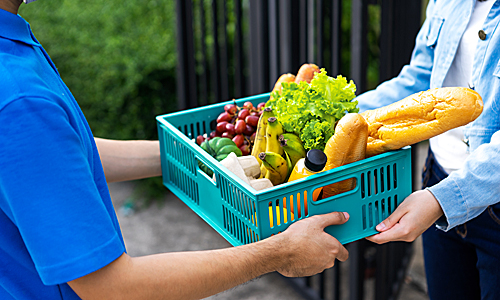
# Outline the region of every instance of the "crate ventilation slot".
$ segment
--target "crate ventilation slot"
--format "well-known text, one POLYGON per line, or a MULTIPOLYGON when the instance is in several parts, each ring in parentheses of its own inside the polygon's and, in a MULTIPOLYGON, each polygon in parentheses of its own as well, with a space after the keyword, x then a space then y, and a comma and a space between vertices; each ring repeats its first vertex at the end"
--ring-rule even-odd
POLYGON ((184 172, 183 172, 178 168, 173 165, 168 169, 168 175, 172 183, 191 199, 194 203, 199 204, 198 191, 198 186, 195 181, 184 172))
POLYGON ((168 152, 172 159, 167 163, 169 164, 167 168, 168 176, 172 183, 192 200, 194 203, 199 204, 198 191, 198 185, 188 173, 195 174, 196 170, 195 166, 193 162, 197 161, 189 148, 184 145, 174 136, 169 134, 164 134, 165 143, 165 147, 167 147, 168 152))
POLYGON ((226 232, 244 244, 255 242, 260 240, 259 235, 232 213, 227 207, 223 206, 223 220, 224 228, 226 232))
POLYGON ((189 125, 179 126, 177 129, 182 132, 190 139, 195 139, 198 135, 202 135, 207 132, 208 132, 207 129, 206 122, 202 121, 203 122, 199 122, 188 124, 189 125))
MULTIPOLYGON (((218 176, 218 183, 219 181, 222 193, 222 197, 225 201, 226 205, 231 207, 245 217, 249 222, 253 222, 256 215, 257 208, 255 202, 243 192, 229 181, 222 176, 218 176)), ((257 226, 256 222, 253 224, 257 226)))
POLYGON ((389 197, 365 204, 361 206, 362 212, 362 216, 363 230, 369 229, 373 229, 381 222, 385 219, 394 211, 397 206, 398 200, 398 196, 394 195, 393 197, 389 197))
POLYGON ((394 164, 383 167, 377 168, 361 174, 361 187, 360 185, 361 193, 361 197, 364 198, 368 197, 389 191, 393 189, 397 188, 397 166, 395 162, 394 164))

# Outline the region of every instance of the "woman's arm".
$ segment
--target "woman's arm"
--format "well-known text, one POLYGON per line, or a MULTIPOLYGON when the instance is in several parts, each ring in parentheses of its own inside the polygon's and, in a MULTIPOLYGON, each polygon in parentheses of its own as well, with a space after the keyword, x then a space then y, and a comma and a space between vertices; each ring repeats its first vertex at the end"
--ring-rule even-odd
POLYGON ((112 182, 132 180, 157 176, 161 176, 161 165, 159 143, 158 141, 147 141, 143 140, 129 141, 123 141, 95 138, 96 143, 105 174, 107 182, 112 182))
POLYGON ((438 224, 438 228, 447 231, 478 216, 489 206, 499 202, 500 188, 500 162, 498 158, 500 153, 500 130, 492 136, 491 142, 482 145, 469 155, 461 169, 451 173, 448 177, 437 184, 425 190, 417 191, 408 196, 393 213, 375 228, 382 233, 366 238, 371 241, 379 244, 391 241, 412 241, 432 225, 444 214, 446 218, 446 223, 438 224))

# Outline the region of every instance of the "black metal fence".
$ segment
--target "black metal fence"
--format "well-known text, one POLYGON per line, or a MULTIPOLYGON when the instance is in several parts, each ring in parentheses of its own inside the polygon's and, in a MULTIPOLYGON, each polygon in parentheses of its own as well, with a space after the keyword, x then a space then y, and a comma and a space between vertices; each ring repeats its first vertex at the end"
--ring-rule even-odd
POLYGON ((359 93, 369 89, 367 74, 378 65, 377 83, 397 75, 402 66, 409 61, 415 37, 421 23, 422 0, 399 1, 395 0, 226 0, 199 0, 183 1, 177 0, 178 48, 178 88, 179 110, 269 91, 282 73, 296 73, 303 63, 312 62, 326 69, 330 75, 342 74, 356 83, 359 93))
MULTIPOLYGON (((415 38, 421 24, 422 0, 233 0, 177 0, 178 68, 177 79, 178 109, 185 109, 246 96, 269 92, 280 75, 284 73, 296 73, 302 64, 308 62, 324 67, 332 77, 339 74, 354 80, 359 94, 380 82, 397 75, 403 65, 409 62, 415 38)), ((348 262, 338 264, 333 268, 313 277, 292 279, 293 286, 308 299, 366 299, 367 295, 371 298, 383 300, 396 299, 408 264, 412 254, 411 243, 392 243, 378 246, 362 240, 348 245, 350 256, 348 262), (369 291, 374 296, 368 295, 369 283, 373 286, 369 291)))

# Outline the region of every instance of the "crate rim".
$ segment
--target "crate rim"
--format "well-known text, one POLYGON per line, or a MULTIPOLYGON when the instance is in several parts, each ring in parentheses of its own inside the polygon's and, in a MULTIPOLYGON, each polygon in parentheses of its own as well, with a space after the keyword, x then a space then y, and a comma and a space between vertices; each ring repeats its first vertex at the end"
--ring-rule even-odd
POLYGON ((163 123, 163 118, 168 117, 173 117, 200 110, 211 109, 209 108, 214 108, 235 102, 239 103, 240 102, 251 101, 249 100, 260 98, 267 96, 270 96, 271 93, 264 93, 260 94, 248 96, 244 98, 228 100, 221 102, 210 104, 205 105, 194 108, 187 109, 169 113, 157 115, 155 119, 163 123))
MULTIPOLYGON (((159 115, 155 118, 159 123, 167 127, 174 132, 194 150, 201 150, 203 151, 196 151, 195 157, 207 160, 216 167, 218 172, 223 173, 231 178, 235 184, 236 184, 250 197, 258 202, 262 198, 278 197, 282 190, 295 186, 293 190, 298 190, 302 191, 311 189, 310 183, 313 179, 315 182, 314 188, 321 187, 323 183, 343 176, 362 167, 366 163, 384 160, 388 160, 404 155, 404 151, 410 151, 411 146, 406 146, 396 150, 389 151, 323 172, 292 182, 288 182, 262 190, 256 190, 229 170, 214 158, 200 148, 201 147, 188 137, 176 127, 165 119, 185 115, 197 111, 220 107, 235 102, 239 103, 271 95, 268 93, 262 94, 254 95, 239 99, 230 100, 222 102, 176 112, 159 115)), ((330 201, 345 194, 343 193, 323 200, 330 201)), ((311 204, 318 205, 320 201, 317 203, 310 201, 311 204)), ((218 186, 219 183, 213 182, 218 186)))

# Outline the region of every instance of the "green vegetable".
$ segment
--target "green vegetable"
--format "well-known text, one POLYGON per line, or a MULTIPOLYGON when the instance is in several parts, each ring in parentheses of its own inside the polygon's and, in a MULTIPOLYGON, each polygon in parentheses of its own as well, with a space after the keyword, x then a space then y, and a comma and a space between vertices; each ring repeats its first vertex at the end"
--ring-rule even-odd
MULTIPOLYGON (((241 151, 232 140, 228 138, 215 137, 207 141, 205 141, 199 146, 208 153, 218 161, 220 161, 227 157, 233 151, 238 157, 242 155, 241 151)), ((207 166, 200 162, 198 162, 199 167, 207 174, 211 177, 213 173, 207 166)))
POLYGON ((357 107, 357 101, 352 101, 355 97, 356 87, 352 80, 348 83, 346 78, 340 75, 335 78, 328 76, 326 70, 321 68, 321 72, 315 75, 310 84, 306 82, 294 83, 282 83, 282 93, 274 92, 271 98, 266 104, 266 106, 272 107, 274 113, 286 132, 292 132, 298 135, 304 143, 305 150, 316 149, 324 150, 327 141, 334 133, 334 129, 337 121, 347 113, 355 113, 359 111, 357 107))

